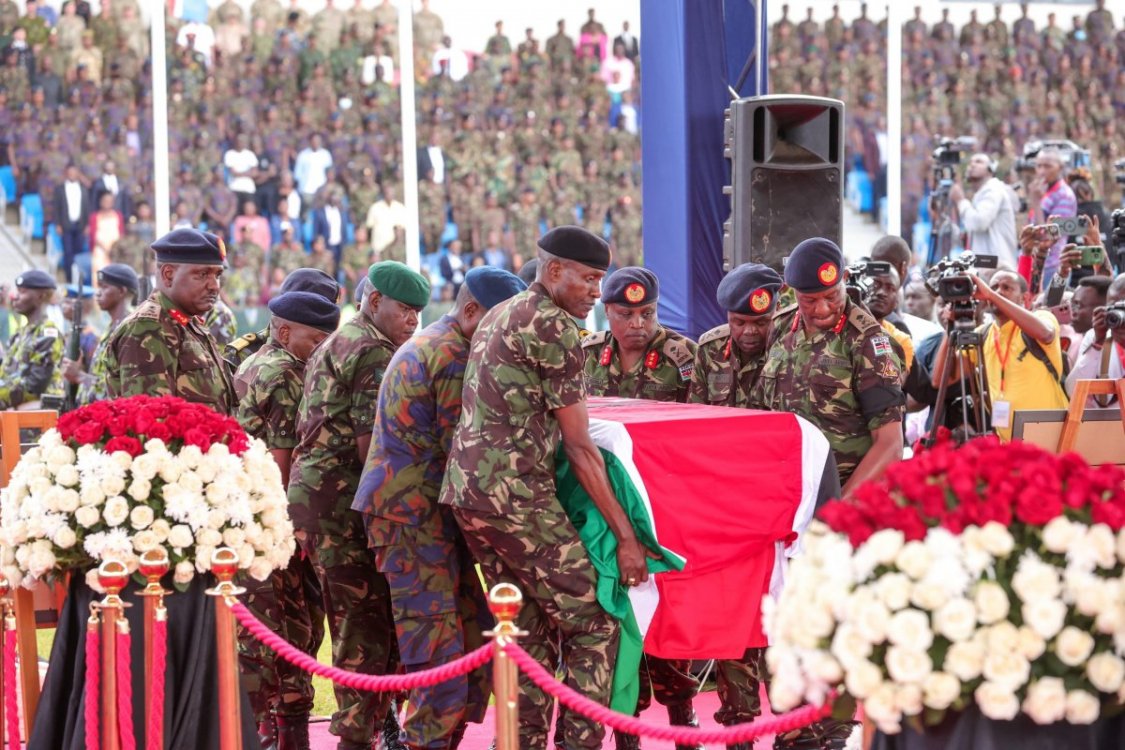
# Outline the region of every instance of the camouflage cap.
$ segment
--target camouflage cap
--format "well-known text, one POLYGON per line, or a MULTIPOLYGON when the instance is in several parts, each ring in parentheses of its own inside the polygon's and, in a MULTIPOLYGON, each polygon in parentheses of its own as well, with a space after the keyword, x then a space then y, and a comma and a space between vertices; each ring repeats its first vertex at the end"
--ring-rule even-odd
POLYGON ((178 228, 163 236, 151 245, 158 263, 208 265, 225 266, 226 256, 225 242, 219 236, 192 228, 178 228))
POLYGON ((606 278, 603 284, 602 300, 604 304, 620 304, 632 307, 649 304, 659 299, 659 281, 654 272, 642 267, 628 266, 619 269, 606 278))
POLYGON ((770 267, 757 263, 746 263, 733 268, 719 283, 716 294, 716 300, 722 308, 732 313, 756 316, 768 314, 776 307, 778 292, 783 284, 781 277, 770 267))
POLYGON ((431 287, 429 279, 400 262, 387 260, 376 263, 370 267, 368 276, 371 286, 382 294, 412 307, 425 307, 430 300, 431 287))
POLYGON ((808 293, 818 292, 835 286, 843 280, 844 257, 840 248, 833 241, 819 237, 814 237, 803 241, 796 246, 789 256, 784 269, 784 278, 787 285, 799 292, 808 293))
POLYGON ((505 270, 491 266, 479 266, 471 269, 466 273, 464 282, 472 296, 485 308, 489 309, 519 293, 527 288, 527 284, 517 276, 505 270))

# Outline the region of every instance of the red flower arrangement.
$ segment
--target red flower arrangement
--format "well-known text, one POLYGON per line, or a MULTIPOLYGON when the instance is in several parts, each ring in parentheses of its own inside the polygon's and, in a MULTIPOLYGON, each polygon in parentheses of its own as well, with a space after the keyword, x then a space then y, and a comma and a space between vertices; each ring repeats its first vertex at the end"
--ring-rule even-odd
POLYGON ((959 446, 943 434, 931 449, 917 449, 913 459, 892 465, 881 479, 861 485, 850 499, 828 502, 817 515, 833 530, 847 535, 855 548, 880 529, 898 529, 909 540, 923 540, 929 527, 941 526, 958 535, 968 526, 983 526, 991 520, 1009 527, 1016 523, 1039 528, 1061 515, 1084 524, 1105 524, 1116 532, 1125 526, 1125 471, 1113 465, 1091 467, 1076 453, 1058 456, 1025 442, 1001 443, 997 437, 982 437, 959 446))
POLYGON ((134 397, 98 402, 60 416, 57 426, 61 439, 76 446, 94 445, 109 453, 122 450, 134 458, 144 452, 143 445, 147 440, 160 439, 172 449, 188 445, 196 446, 205 454, 214 443, 224 443, 233 455, 242 455, 250 445, 247 436, 236 419, 224 416, 201 404, 191 403, 176 397, 139 395, 134 397))

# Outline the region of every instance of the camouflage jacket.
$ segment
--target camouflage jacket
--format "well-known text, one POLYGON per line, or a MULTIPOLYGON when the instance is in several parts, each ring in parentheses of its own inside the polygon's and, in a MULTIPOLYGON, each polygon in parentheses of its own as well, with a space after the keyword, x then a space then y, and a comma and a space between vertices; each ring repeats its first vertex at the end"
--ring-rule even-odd
POLYGON ((465 378, 462 416, 454 436, 440 503, 480 512, 498 514, 523 513, 555 505, 555 453, 560 440, 560 428, 552 411, 583 402, 586 397, 579 331, 574 319, 555 303, 541 284, 533 283, 530 289, 495 307, 485 316, 473 337, 465 378))
POLYGON ((766 352, 752 358, 746 354, 732 341, 728 323, 705 332, 700 338, 688 398, 689 402, 745 408, 750 408, 751 394, 766 359, 766 352))
POLYGON ((62 333, 52 321, 45 317, 37 323, 26 325, 14 334, 0 365, 0 409, 9 409, 37 399, 44 394, 63 395, 63 380, 58 365, 64 355, 64 342, 62 333))
POLYGON ((204 325, 220 347, 220 350, 234 340, 237 334, 237 325, 234 313, 223 301, 217 300, 212 308, 204 317, 204 325))
POLYGON ((302 395, 305 364, 283 348, 270 342, 260 348, 243 362, 233 379, 238 401, 235 416, 249 436, 261 439, 269 449, 292 450, 297 446, 296 427, 297 414, 302 395))
POLYGON ((294 453, 289 492, 290 514, 297 529, 329 535, 364 537, 360 515, 350 510, 364 463, 357 453, 357 436, 370 433, 374 424, 379 386, 396 347, 374 324, 366 311, 359 313, 321 343, 308 361, 297 423, 298 445, 294 453))
POLYGON ((157 291, 133 311, 110 335, 104 353, 105 380, 104 391, 108 398, 138 395, 170 395, 206 405, 224 414, 231 414, 236 401, 230 375, 220 356, 218 346, 197 318, 190 318, 176 308, 167 296, 157 291))
POLYGON ((696 346, 691 340, 667 328, 659 327, 646 353, 629 372, 622 372, 620 354, 610 331, 594 333, 582 339, 581 344, 585 353, 585 383, 589 396, 615 396, 653 400, 685 402, 691 382, 696 346))
POLYGON ((268 342, 270 337, 269 327, 261 331, 249 333, 234 339, 223 347, 224 360, 230 368, 232 373, 237 373, 244 362, 257 352, 268 342))
POLYGON ((370 449, 352 508, 367 515, 368 538, 372 546, 384 546, 398 541, 401 525, 417 526, 428 520, 436 511, 450 446, 461 412, 463 382, 470 343, 453 317, 445 315, 416 335, 396 352, 387 368, 379 393, 378 406, 370 449))
POLYGON ((796 310, 775 320, 776 337, 751 397, 751 407, 776 411, 789 411, 806 418, 822 431, 832 447, 842 482, 846 481, 872 445, 871 431, 902 420, 905 397, 900 386, 900 370, 891 340, 870 313, 848 300, 838 327, 828 331, 806 331, 796 310))
POLYGON ((111 319, 110 325, 100 339, 91 357, 88 372, 90 377, 84 380, 79 387, 77 397, 77 405, 84 406, 107 398, 105 383, 107 373, 106 368, 106 351, 110 337, 120 322, 115 324, 111 319))

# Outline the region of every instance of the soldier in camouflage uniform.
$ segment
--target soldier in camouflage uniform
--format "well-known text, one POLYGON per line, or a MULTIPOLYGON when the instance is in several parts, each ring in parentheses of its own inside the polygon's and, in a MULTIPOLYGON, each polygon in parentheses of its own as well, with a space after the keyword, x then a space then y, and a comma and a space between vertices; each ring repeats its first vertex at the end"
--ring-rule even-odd
MULTIPOLYGON (((300 545, 312 561, 322 587, 333 645, 333 665, 363 674, 386 674, 394 672, 398 660, 388 586, 368 545, 360 514, 350 510, 371 438, 379 386, 392 355, 414 332, 420 310, 429 302, 429 281, 399 262, 383 261, 372 266, 368 276, 371 286, 358 313, 317 348, 308 363, 297 427, 299 443, 294 453, 288 503, 300 545)), ((338 707, 329 730, 340 738, 340 749, 368 749, 373 741, 376 720, 387 715, 391 696, 335 686, 338 707)))
MULTIPOLYGON (((331 276, 317 269, 297 269, 287 276, 281 285, 278 294, 296 291, 315 293, 335 304, 339 301, 339 285, 331 276)), ((232 373, 237 372, 243 363, 253 354, 263 347, 270 338, 269 327, 260 331, 246 334, 227 344, 223 351, 224 359, 230 367, 232 373)))
POLYGON ((137 395, 170 395, 205 405, 221 413, 232 414, 236 401, 230 375, 222 360, 216 343, 199 321, 199 317, 207 314, 219 298, 220 279, 225 266, 225 246, 219 237, 193 229, 181 228, 166 235, 152 245, 157 261, 157 290, 117 327, 105 345, 105 394, 110 398, 137 395))
MULTIPOLYGON (((313 292, 294 291, 283 293, 270 300, 271 319, 268 343, 243 362, 233 380, 239 403, 236 415, 249 436, 262 439, 279 465, 284 485, 288 485, 292 452, 297 443, 296 418, 302 394, 305 363, 312 352, 337 326, 340 312, 335 302, 313 292)), ((253 707, 263 748, 277 743, 278 750, 309 750, 308 720, 314 697, 311 676, 281 659, 248 633, 239 631, 241 677, 253 707)), ((324 614, 322 592, 308 556, 294 555, 286 569, 276 571, 264 582, 246 580, 246 604, 259 620, 306 654, 315 655, 324 636, 324 614)))
POLYGON ((98 271, 98 283, 95 298, 98 308, 110 315, 110 321, 84 371, 80 362, 75 362, 64 357, 61 364, 62 376, 68 383, 78 383, 77 405, 84 406, 107 397, 104 389, 106 373, 106 350, 109 339, 115 329, 133 310, 132 306, 139 293, 139 280, 135 271, 130 267, 119 264, 109 264, 98 271))
MULTIPOLYGON (((610 396, 684 402, 688 394, 696 346, 690 339, 659 325, 657 317, 659 283, 655 274, 644 268, 624 267, 611 274, 604 283, 602 298, 611 330, 592 334, 581 340, 585 355, 585 379, 589 396, 610 396)), ((683 726, 699 725, 691 703, 699 688, 698 680, 690 674, 690 660, 668 660, 646 655, 640 665, 641 688, 635 715, 645 710, 653 697, 668 709, 670 724, 683 726)), ((639 747, 638 737, 614 731, 615 746, 622 750, 639 747)), ((678 746, 683 750, 692 746, 678 746)))
POLYGON ((782 280, 776 272, 762 264, 748 263, 732 269, 720 282, 716 296, 720 306, 727 311, 728 322, 704 333, 700 338, 688 402, 749 408, 751 393, 764 364, 773 328, 773 317, 782 280))
POLYGON ((27 322, 12 338, 0 364, 0 409, 11 409, 35 402, 43 395, 63 395, 63 387, 59 364, 64 352, 63 334, 46 315, 46 309, 57 287, 54 278, 41 270, 31 270, 17 277, 15 283, 17 294, 12 304, 14 310, 26 317, 27 322))
MULTIPOLYGON (((352 508, 364 514, 368 540, 390 588, 400 656, 407 671, 424 671, 456 659, 484 643, 483 632, 493 624, 472 558, 448 506, 437 505, 452 435, 461 413, 461 392, 470 339, 486 311, 527 287, 509 272, 489 266, 469 270, 453 310, 412 338, 396 352, 384 376, 369 454, 352 508)), ((473 673, 412 692, 403 728, 405 745, 410 748, 456 748, 468 722, 482 722, 491 690, 486 668, 473 673)))
MULTIPOLYGON (((821 237, 801 242, 790 254, 785 270, 785 283, 796 291, 797 304, 775 321, 778 332, 751 396, 751 407, 779 411, 790 411, 812 422, 826 437, 832 449, 845 495, 867 479, 878 477, 891 462, 901 459, 903 448, 902 418, 905 398, 900 385, 901 371, 890 339, 870 313, 850 300, 844 288, 844 255, 834 243, 821 237)), ((777 738, 775 748, 843 748, 852 729, 853 723, 825 720, 777 738)))
POLYGON ((236 338, 237 334, 237 324, 233 310, 220 298, 204 316, 203 325, 219 346, 220 350, 236 338))
MULTIPOLYGON (((537 281, 529 289, 486 315, 473 339, 466 372, 462 416, 454 436, 440 502, 450 506, 490 586, 505 580, 519 585, 525 601, 517 622, 528 634, 520 642, 535 659, 552 671, 562 661, 570 686, 605 705, 609 701, 619 625, 596 601, 596 574, 576 532, 555 495, 554 455, 560 439, 584 486, 618 539, 617 559, 623 582, 632 586, 647 579, 645 553, 608 484, 600 452, 589 438, 579 332, 573 317, 586 317, 600 293, 599 285, 610 260, 606 242, 575 226, 554 229, 541 239, 537 281)), ((546 748, 551 699, 521 674, 520 745, 525 748, 546 748)), ((600 748, 605 728, 571 711, 563 727, 567 748, 600 748)))

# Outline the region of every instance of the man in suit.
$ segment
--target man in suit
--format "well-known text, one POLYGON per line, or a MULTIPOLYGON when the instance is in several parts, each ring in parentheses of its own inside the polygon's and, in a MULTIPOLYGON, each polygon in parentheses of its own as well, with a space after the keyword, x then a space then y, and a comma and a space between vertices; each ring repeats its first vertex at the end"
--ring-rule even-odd
POLYGON ((624 53, 626 58, 635 63, 639 55, 639 43, 638 39, 630 30, 630 25, 627 20, 623 22, 622 31, 614 40, 614 45, 621 44, 624 48, 624 53))
POLYGON ((107 160, 103 167, 103 174, 94 183, 91 190, 91 201, 93 206, 97 206, 102 194, 111 193, 114 197, 114 208, 128 221, 132 211, 132 199, 128 188, 117 174, 115 162, 107 160))
POLYGON ((66 169, 64 182, 56 187, 53 196, 55 222, 60 232, 63 251, 62 266, 67 281, 72 283, 72 267, 76 257, 84 251, 84 243, 89 221, 89 208, 87 192, 81 181, 78 167, 71 162, 66 169))
POLYGON ((318 237, 323 237, 326 245, 333 255, 334 261, 338 265, 345 240, 345 226, 347 221, 345 212, 341 205, 340 194, 335 190, 331 190, 328 195, 325 205, 314 210, 312 214, 314 239, 318 237))
POLYGON ((441 184, 445 182, 446 167, 444 155, 441 145, 440 132, 435 128, 430 131, 426 145, 418 148, 418 175, 428 176, 434 183, 441 184))

